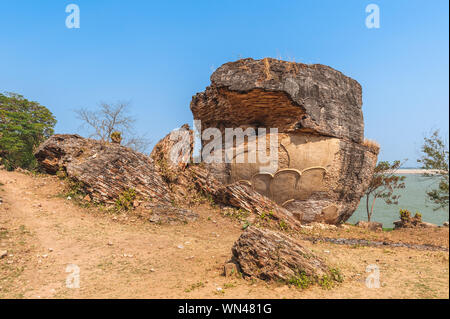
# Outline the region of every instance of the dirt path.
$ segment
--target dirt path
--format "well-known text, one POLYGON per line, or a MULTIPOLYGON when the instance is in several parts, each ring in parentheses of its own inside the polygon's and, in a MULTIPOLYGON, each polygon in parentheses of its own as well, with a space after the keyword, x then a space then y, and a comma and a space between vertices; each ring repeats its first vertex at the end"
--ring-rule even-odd
POLYGON ((202 277, 212 271, 217 272, 224 260, 228 257, 231 244, 239 235, 239 229, 234 232, 227 231, 236 227, 230 224, 230 220, 220 220, 221 225, 229 223, 226 232, 211 220, 209 227, 197 228, 195 224, 179 226, 159 226, 131 220, 123 221, 114 216, 103 216, 72 204, 69 200, 55 197, 61 190, 59 181, 52 178, 35 178, 22 174, 0 171, 0 180, 4 185, 1 195, 3 199, 1 219, 3 225, 12 235, 12 242, 3 237, 1 250, 8 249, 8 253, 13 252, 11 267, 24 267, 19 283, 15 282, 12 289, 19 296, 32 297, 174 297, 174 287, 182 287, 196 277, 202 277), (68 273, 64 272, 68 264, 76 264, 80 269, 81 289, 67 289, 64 284, 68 273), (20 252, 21 246, 27 246, 22 253, 14 254, 15 249, 20 252))
POLYGON ((346 278, 345 283, 331 290, 324 290, 318 287, 302 290, 279 284, 269 284, 241 279, 232 279, 222 276, 222 264, 230 258, 230 249, 241 232, 241 225, 235 220, 221 216, 220 211, 204 207, 194 209, 201 215, 198 221, 184 225, 156 225, 129 217, 104 213, 95 209, 81 208, 71 201, 58 195, 62 190, 63 182, 52 176, 35 177, 21 173, 0 171, 0 196, 3 202, 0 206, 0 252, 6 250, 8 255, 0 259, 0 298, 285 298, 348 298, 415 297, 448 298, 448 252, 425 252, 409 250, 405 248, 388 249, 367 247, 354 248, 324 243, 313 244, 305 241, 306 245, 331 263, 339 265, 346 278), (366 267, 370 264, 379 264, 382 275, 382 289, 370 289, 365 286, 366 267), (67 268, 72 263, 80 268, 80 288, 66 288, 67 268))

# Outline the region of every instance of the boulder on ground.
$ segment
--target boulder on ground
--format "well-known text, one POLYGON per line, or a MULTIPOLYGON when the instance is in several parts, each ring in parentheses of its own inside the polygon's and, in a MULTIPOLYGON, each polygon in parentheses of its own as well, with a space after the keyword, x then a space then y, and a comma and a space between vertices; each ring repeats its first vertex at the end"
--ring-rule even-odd
POLYGON ((193 133, 188 124, 184 124, 178 129, 173 131, 168 134, 156 144, 151 153, 150 156, 154 162, 158 167, 159 171, 171 182, 176 181, 180 172, 181 172, 193 161, 191 160, 193 148, 193 133))
POLYGON ((308 284, 338 281, 342 280, 341 276, 337 270, 330 269, 321 258, 314 255, 311 251, 281 232, 277 232, 265 229, 261 229, 251 226, 249 226, 236 242, 232 248, 233 259, 239 266, 240 270, 244 276, 249 276, 258 278, 264 280, 269 280, 280 281, 308 286, 308 284))
POLYGON ((368 229, 374 231, 381 231, 383 227, 382 228, 383 224, 382 223, 376 222, 359 221, 354 225, 361 228, 363 228, 368 229))
POLYGON ((41 144, 34 154, 41 168, 47 173, 54 174, 61 172, 72 180, 78 182, 83 191, 95 202, 101 203, 114 204, 119 196, 131 190, 144 200, 154 200, 167 203, 171 201, 170 192, 167 184, 158 172, 152 159, 142 154, 116 143, 110 143, 84 138, 78 135, 54 135, 41 144))
MULTIPOLYGON (((225 162, 225 155, 221 154, 224 163, 213 163, 206 165, 211 174, 222 183, 227 184, 244 181, 253 189, 290 211, 302 222, 323 222, 334 224, 344 222, 353 214, 370 181, 377 160, 378 148, 375 144, 364 142, 364 130, 361 87, 356 81, 329 67, 322 65, 309 65, 265 58, 261 60, 245 59, 224 64, 212 74, 210 87, 194 96, 190 105, 195 119, 201 121, 201 134, 212 128, 218 129, 222 147, 232 154, 232 158, 225 162), (231 140, 225 132, 240 128, 247 133, 247 138, 232 145, 225 143, 231 140), (270 150, 270 141, 277 137, 275 160, 268 166, 262 159, 270 150), (265 143, 266 150, 250 147, 250 137, 260 144, 265 143), (259 134, 258 129, 266 129, 267 135, 259 134), (279 132, 269 133, 270 128, 276 128, 279 132)), ((211 140, 203 140, 204 148, 211 140)), ((216 154, 214 149, 211 154, 216 154)))
POLYGON ((185 173, 188 166, 192 161, 193 143, 193 133, 188 124, 184 124, 180 128, 169 133, 155 145, 150 155, 151 158, 155 164, 156 169, 166 183, 169 185, 172 195, 177 202, 185 202, 190 195, 190 186, 192 183, 190 175, 185 173))

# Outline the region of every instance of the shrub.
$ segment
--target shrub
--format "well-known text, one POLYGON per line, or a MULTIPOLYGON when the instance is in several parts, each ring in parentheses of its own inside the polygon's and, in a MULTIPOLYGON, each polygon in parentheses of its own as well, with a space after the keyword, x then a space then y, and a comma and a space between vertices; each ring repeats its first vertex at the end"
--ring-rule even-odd
POLYGON ((400 219, 403 221, 409 221, 411 217, 411 212, 406 209, 400 209, 400 219))
POLYGON ((422 221, 422 214, 418 212, 417 211, 414 217, 414 219, 415 219, 420 222, 422 221))
POLYGON ((122 140, 122 137, 120 132, 116 131, 115 131, 111 133, 110 138, 113 143, 115 143, 120 144, 122 140))
POLYGON ((299 272, 294 276, 290 279, 288 280, 288 284, 296 286, 297 288, 304 289, 308 288, 314 282, 304 271, 300 271, 302 272, 299 272))
POLYGON ((133 203, 136 198, 136 193, 134 189, 130 187, 130 189, 123 191, 119 196, 116 201, 115 205, 117 210, 120 211, 125 210, 127 211, 132 209, 133 207, 133 203))
POLYGON ((380 146, 379 143, 373 140, 365 139, 363 143, 363 145, 367 147, 370 151, 376 154, 378 154, 380 150, 380 146))

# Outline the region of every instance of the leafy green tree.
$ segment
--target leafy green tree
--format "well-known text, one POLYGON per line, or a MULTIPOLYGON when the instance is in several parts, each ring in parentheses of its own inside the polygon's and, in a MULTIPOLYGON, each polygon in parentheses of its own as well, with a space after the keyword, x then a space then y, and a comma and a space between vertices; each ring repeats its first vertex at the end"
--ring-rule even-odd
POLYGON ((437 182, 437 187, 428 191, 427 192, 427 196, 430 201, 434 203, 435 207, 435 210, 442 208, 448 208, 449 204, 449 150, 448 145, 439 134, 439 130, 435 130, 429 137, 424 137, 424 142, 421 148, 422 156, 417 162, 422 163, 422 168, 432 170, 434 171, 423 175, 430 177, 435 178, 437 182))
POLYGON ((384 200, 386 204, 390 205, 394 204, 397 205, 400 195, 394 194, 396 189, 402 189, 406 187, 404 182, 405 176, 401 176, 397 175, 397 171, 400 167, 402 163, 398 160, 391 163, 385 161, 379 162, 375 168, 368 188, 365 193, 366 199, 366 207, 368 220, 370 223, 374 210, 375 201, 379 198, 384 200))
POLYGON ((50 111, 45 107, 36 102, 30 101, 18 94, 12 93, 0 94, 0 164, 4 164, 7 169, 11 170, 19 167, 27 169, 33 169, 36 165, 36 161, 33 154, 38 145, 54 133, 53 129, 56 123, 56 120, 50 111))

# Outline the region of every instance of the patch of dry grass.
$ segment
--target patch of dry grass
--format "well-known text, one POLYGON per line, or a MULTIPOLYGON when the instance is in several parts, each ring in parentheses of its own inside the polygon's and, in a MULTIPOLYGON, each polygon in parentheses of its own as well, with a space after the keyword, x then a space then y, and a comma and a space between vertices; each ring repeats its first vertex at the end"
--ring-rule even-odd
POLYGON ((378 154, 380 150, 380 146, 379 143, 374 140, 365 139, 363 143, 362 144, 368 148, 369 148, 369 150, 376 154, 378 154))
POLYGON ((273 78, 270 71, 270 63, 268 58, 264 58, 264 68, 265 80, 269 80, 273 78))

